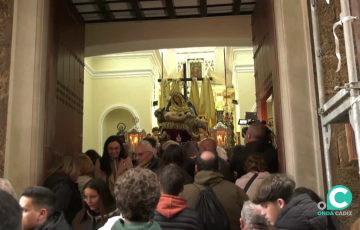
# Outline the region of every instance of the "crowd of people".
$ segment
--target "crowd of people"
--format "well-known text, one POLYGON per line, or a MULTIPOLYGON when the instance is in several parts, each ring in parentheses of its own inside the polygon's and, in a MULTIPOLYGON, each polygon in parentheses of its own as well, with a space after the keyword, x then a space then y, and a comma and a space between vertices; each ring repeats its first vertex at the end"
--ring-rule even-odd
MULTIPOLYGON (((183 147, 173 140, 162 143, 159 155, 157 149, 157 141, 149 136, 138 143, 133 154, 131 147, 116 136, 109 137, 105 142, 102 156, 92 149, 81 155, 65 155, 56 167, 49 174, 42 185, 26 188, 18 198, 10 182, 5 179, 0 179, 0 230, 157 230, 168 230, 172 229, 185 230, 265 230, 269 229, 288 230, 341 230, 335 216, 319 216, 317 204, 321 199, 313 190, 303 187, 297 188, 295 182, 286 175, 278 174, 278 159, 276 150, 265 140, 266 128, 263 124, 255 123, 248 128, 245 140, 245 146, 236 146, 231 156, 222 156, 215 140, 207 137, 198 143, 189 142, 183 147)), ((353 230, 360 230, 360 219, 353 224, 353 230)))

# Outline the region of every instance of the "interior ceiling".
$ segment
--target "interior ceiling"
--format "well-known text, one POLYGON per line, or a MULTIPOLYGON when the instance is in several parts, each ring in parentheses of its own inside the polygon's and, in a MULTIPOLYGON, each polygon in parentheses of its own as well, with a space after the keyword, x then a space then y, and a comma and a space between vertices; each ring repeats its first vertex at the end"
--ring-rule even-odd
POLYGON ((102 23, 111 22, 134 21, 159 20, 206 17, 208 17, 242 15, 247 15, 251 14, 256 4, 256 0, 71 0, 86 23, 102 23))

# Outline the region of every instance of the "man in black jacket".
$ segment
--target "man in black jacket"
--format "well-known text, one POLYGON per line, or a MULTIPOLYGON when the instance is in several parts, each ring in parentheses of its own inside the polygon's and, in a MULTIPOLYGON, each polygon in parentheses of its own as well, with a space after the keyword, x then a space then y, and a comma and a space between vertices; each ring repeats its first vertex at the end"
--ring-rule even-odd
POLYGON ((161 197, 156 210, 154 220, 160 225, 163 230, 171 229, 194 230, 203 230, 203 226, 202 221, 197 211, 191 208, 187 207, 186 200, 178 196, 183 190, 184 178, 180 168, 174 164, 170 164, 164 168, 160 176, 161 197))
POLYGON ((324 230, 328 229, 327 216, 318 215, 319 210, 316 203, 306 194, 303 194, 298 196, 294 196, 295 182, 285 175, 274 174, 263 180, 256 193, 253 203, 262 205, 261 214, 268 220, 270 224, 276 226, 280 230, 324 230))
POLYGON ((237 172, 237 179, 246 174, 245 169, 244 171, 245 162, 250 155, 254 154, 262 156, 264 158, 267 165, 267 171, 270 173, 278 173, 279 168, 278 163, 278 155, 277 151, 268 141, 268 130, 266 126, 259 122, 257 122, 250 125, 248 129, 244 140, 245 142, 245 146, 235 146, 233 152, 233 156, 230 164, 232 171, 237 172))
POLYGON ((65 219, 63 214, 55 210, 56 199, 55 196, 51 190, 44 187, 36 186, 32 187, 26 188, 23 192, 19 202, 21 207, 23 211, 22 224, 22 230, 61 230, 71 230, 71 227, 67 223, 65 219))

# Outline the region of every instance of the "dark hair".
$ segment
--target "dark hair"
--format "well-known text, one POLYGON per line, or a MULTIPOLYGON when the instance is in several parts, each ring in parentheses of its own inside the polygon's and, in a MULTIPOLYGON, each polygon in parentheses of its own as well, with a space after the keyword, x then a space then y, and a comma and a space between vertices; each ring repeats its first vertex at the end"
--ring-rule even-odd
POLYGON ((184 156, 182 148, 178 145, 172 144, 167 147, 163 154, 163 157, 162 162, 163 166, 169 165, 169 164, 173 163, 180 167, 182 167, 184 164, 184 156))
POLYGON ((315 202, 316 203, 320 203, 318 202, 324 201, 312 190, 304 187, 300 187, 295 189, 294 194, 295 197, 303 194, 306 194, 310 196, 311 200, 315 202))
POLYGON ((261 172, 265 172, 267 168, 267 166, 265 160, 262 156, 258 155, 251 155, 246 159, 245 164, 245 172, 248 172, 246 173, 253 171, 261 172))
POLYGON ((162 192, 169 195, 178 196, 182 189, 183 189, 184 181, 184 177, 181 168, 174 164, 169 164, 163 168, 159 178, 160 178, 160 183, 162 188, 162 192))
POLYGON ((157 147, 157 143, 156 139, 155 139, 151 137, 145 137, 147 138, 143 138, 142 140, 147 141, 151 144, 152 148, 156 148, 157 147))
MULTIPOLYGON (((83 189, 81 192, 84 197, 84 192, 86 188, 89 188, 94 190, 98 193, 99 197, 99 207, 101 219, 104 224, 107 220, 108 219, 103 216, 115 210, 114 209, 115 200, 112 195, 108 185, 105 181, 99 178, 94 178, 89 181, 85 184, 83 189)), ((74 223, 75 229, 78 229, 83 221, 87 220, 89 217, 86 213, 86 211, 90 211, 90 209, 86 203, 87 202, 83 201, 83 207, 80 214, 81 218, 77 219, 78 221, 74 223)))
POLYGON ((105 141, 103 151, 103 155, 100 160, 100 169, 109 176, 112 172, 110 163, 111 161, 107 148, 110 143, 114 142, 118 142, 121 148, 120 153, 118 157, 118 159, 123 158, 121 159, 126 159, 127 157, 123 144, 117 136, 113 135, 114 136, 111 136, 105 141))
POLYGON ((85 153, 91 160, 94 165, 95 165, 96 161, 102 157, 97 153, 98 152, 92 149, 89 150, 88 149, 85 153))
POLYGON ((159 201, 160 197, 160 190, 159 181, 157 175, 153 172, 151 170, 139 167, 138 167, 127 170, 116 182, 115 187, 115 197, 117 206, 123 217, 128 220, 132 222, 147 222, 153 219, 157 205, 159 201))
POLYGON ((153 127, 152 130, 152 132, 156 131, 160 131, 161 130, 157 127, 153 127))
POLYGON ((22 211, 18 201, 10 194, 9 193, 5 191, 0 189, 0 221, 0 229, 3 230, 21 230, 22 228, 22 211))
POLYGON ((262 204, 268 202, 274 202, 278 200, 279 199, 283 199, 287 205, 289 202, 293 197, 294 196, 295 182, 287 176, 285 175, 277 174, 273 174, 271 175, 265 179, 263 181, 258 188, 254 198, 253 203, 258 204, 262 204))
POLYGON ((29 187, 24 190, 21 195, 22 196, 29 198, 31 198, 32 202, 31 202, 35 207, 40 208, 45 208, 47 211, 47 217, 51 216, 55 211, 56 199, 55 194, 48 188, 43 187, 39 186, 35 186, 33 187, 29 187))
POLYGON ((204 150, 199 153, 196 158, 196 163, 198 171, 206 170, 211 171, 218 171, 219 167, 219 157, 216 151, 210 150, 204 150), (203 160, 201 157, 201 155, 205 152, 209 152, 213 154, 214 156, 215 157, 208 160, 203 160))
POLYGON ((195 144, 191 142, 187 142, 183 148, 184 156, 189 157, 194 157, 199 153, 198 149, 197 149, 195 144))

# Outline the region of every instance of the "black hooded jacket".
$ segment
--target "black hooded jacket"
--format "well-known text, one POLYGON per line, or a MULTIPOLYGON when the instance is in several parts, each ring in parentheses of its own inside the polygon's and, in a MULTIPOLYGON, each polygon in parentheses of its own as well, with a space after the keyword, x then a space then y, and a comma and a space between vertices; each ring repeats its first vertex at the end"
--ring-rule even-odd
POLYGON ((302 194, 293 198, 280 212, 277 217, 276 225, 278 228, 278 230, 328 230, 328 225, 327 216, 318 215, 319 210, 316 203, 306 194, 302 194))
POLYGON ((68 224, 64 216, 61 212, 56 211, 53 215, 51 215, 48 219, 42 226, 35 229, 36 230, 71 230, 71 228, 68 224))
POLYGON ((82 209, 82 198, 78 189, 77 183, 73 181, 70 177, 65 174, 61 173, 55 173, 48 177, 45 181, 43 186, 48 188, 52 190, 56 197, 56 209, 63 212, 65 218, 68 224, 71 225, 73 220, 78 212, 82 209))

